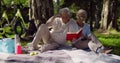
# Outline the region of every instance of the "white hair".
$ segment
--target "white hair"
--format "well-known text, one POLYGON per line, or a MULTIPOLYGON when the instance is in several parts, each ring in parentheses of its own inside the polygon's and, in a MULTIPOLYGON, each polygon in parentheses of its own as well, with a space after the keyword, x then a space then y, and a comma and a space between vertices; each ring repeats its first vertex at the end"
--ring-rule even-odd
POLYGON ((65 7, 67 8, 64 8, 60 9, 59 14, 66 13, 70 16, 70 12, 69 8, 65 7))
MULTIPOLYGON (((85 10, 81 9, 79 10, 78 10, 77 14, 83 14, 84 15, 84 19, 88 18, 87 17, 87 12, 85 10)), ((76 16, 79 17, 81 16, 76 16)))

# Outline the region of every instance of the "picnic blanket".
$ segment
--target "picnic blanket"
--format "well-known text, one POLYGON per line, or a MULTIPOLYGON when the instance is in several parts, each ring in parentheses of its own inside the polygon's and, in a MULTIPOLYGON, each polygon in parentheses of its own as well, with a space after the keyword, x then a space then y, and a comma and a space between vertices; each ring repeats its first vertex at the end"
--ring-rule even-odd
POLYGON ((120 56, 112 54, 103 54, 105 53, 95 54, 94 52, 90 51, 90 52, 82 50, 55 50, 51 51, 47 51, 43 53, 39 53, 38 55, 31 56, 28 54, 18 54, 20 55, 10 54, 0 53, 0 63, 120 63, 120 56))

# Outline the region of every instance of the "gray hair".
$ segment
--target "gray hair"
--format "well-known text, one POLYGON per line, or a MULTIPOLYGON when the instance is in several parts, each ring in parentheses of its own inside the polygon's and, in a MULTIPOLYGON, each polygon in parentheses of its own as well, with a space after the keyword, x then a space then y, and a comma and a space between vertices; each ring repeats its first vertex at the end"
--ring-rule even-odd
POLYGON ((66 13, 70 16, 70 12, 69 8, 65 7, 67 8, 64 8, 60 9, 59 14, 66 13))
MULTIPOLYGON (((87 17, 87 12, 85 10, 81 9, 79 10, 78 10, 77 14, 83 14, 84 15, 84 19, 88 18, 87 17)), ((76 16, 79 17, 81 16, 76 16)))

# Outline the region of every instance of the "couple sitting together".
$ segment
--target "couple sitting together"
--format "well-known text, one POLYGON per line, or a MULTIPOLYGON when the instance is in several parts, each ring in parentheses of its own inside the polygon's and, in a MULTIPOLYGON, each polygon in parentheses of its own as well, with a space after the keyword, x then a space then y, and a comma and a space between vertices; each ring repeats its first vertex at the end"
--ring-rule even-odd
POLYGON ((62 47, 65 48, 63 47, 68 47, 69 45, 67 43, 66 38, 66 34, 69 32, 76 32, 80 30, 82 27, 82 35, 77 39, 73 39, 72 42, 72 46, 75 48, 80 49, 84 49, 88 48, 93 51, 97 53, 103 53, 105 52, 105 48, 95 36, 91 33, 90 26, 86 23, 85 22, 85 21, 87 17, 87 13, 86 11, 82 9, 78 10, 77 14, 76 12, 76 17, 77 19, 75 20, 71 18, 70 11, 68 8, 62 8, 61 10, 60 8, 59 15, 52 16, 46 23, 47 24, 41 24, 38 29, 38 30, 32 42, 33 43, 28 44, 31 46, 29 46, 31 50, 41 50, 43 52, 45 51, 58 49, 62 47), (39 44, 39 42, 41 46, 40 47, 38 46, 39 44), (51 30, 48 29, 51 28, 51 30))

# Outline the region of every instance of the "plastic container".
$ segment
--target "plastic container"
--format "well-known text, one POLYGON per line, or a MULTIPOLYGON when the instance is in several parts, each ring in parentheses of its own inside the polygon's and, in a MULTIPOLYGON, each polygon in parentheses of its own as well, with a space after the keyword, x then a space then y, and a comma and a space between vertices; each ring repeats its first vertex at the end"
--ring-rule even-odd
POLYGON ((16 46, 16 54, 22 54, 21 46, 22 45, 18 44, 16 46))
POLYGON ((16 33, 15 38, 15 54, 22 54, 22 48, 20 43, 20 39, 18 35, 16 33))

